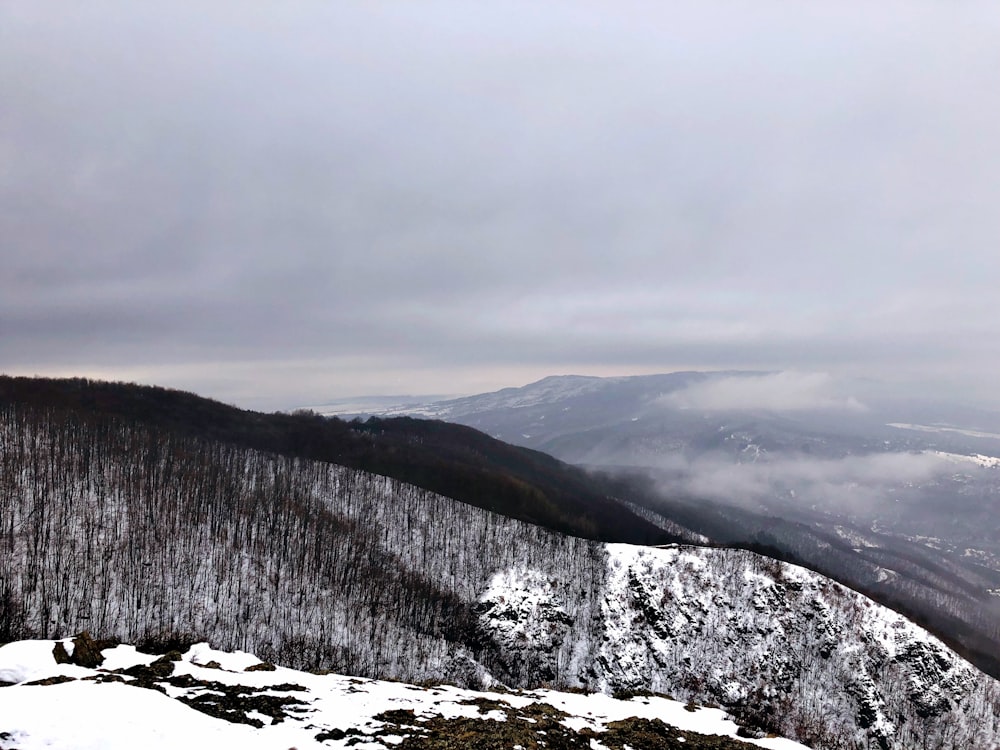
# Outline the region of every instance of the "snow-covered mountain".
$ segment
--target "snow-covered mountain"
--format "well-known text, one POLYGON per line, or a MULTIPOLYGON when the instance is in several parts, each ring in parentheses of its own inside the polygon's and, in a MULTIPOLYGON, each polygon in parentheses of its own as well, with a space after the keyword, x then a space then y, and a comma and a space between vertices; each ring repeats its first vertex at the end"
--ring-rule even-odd
POLYGON ((419 406, 417 413, 466 424, 506 440, 550 453, 565 461, 620 470, 645 477, 653 491, 639 500, 670 521, 722 544, 758 545, 832 576, 880 600, 895 602, 959 645, 981 667, 1000 677, 1000 477, 1000 416, 985 410, 902 398, 871 382, 846 382, 816 373, 685 372, 621 378, 551 377, 526 386, 419 406))
MULTIPOLYGON (((988 716, 996 711, 997 683, 987 679, 920 628, 862 596, 813 573, 749 553, 695 547, 649 548, 609 545, 608 568, 600 598, 598 633, 573 634, 576 611, 563 592, 542 574, 525 568, 497 573, 479 603, 479 613, 502 646, 511 671, 523 663, 557 676, 566 671, 584 673, 604 690, 630 689, 698 696, 731 707, 751 725, 784 732, 815 747, 864 747, 871 741, 882 747, 951 747, 955 732, 980 731, 969 725, 963 710, 982 703, 988 716), (936 730, 924 719, 949 715, 936 730)), ((1000 727, 993 717, 993 727, 969 742, 990 748, 1000 727)))
POLYGON ((548 377, 523 386, 458 398, 421 402, 388 399, 354 411, 336 410, 337 414, 353 416, 421 416, 465 424, 512 443, 542 450, 574 463, 659 466, 664 453, 683 451, 685 455, 717 450, 746 460, 748 448, 755 455, 806 450, 814 455, 836 457, 859 452, 925 450, 937 449, 965 455, 1000 451, 1000 414, 942 402, 929 403, 886 395, 885 388, 866 382, 841 382, 819 374, 748 371, 716 371, 613 377, 565 375, 548 377))
POLYGON ((581 747, 610 750, 650 738, 661 739, 661 747, 682 743, 684 748, 726 750, 759 747, 775 750, 798 750, 806 746, 782 738, 739 738, 738 726, 721 710, 646 695, 629 699, 549 690, 478 692, 447 685, 421 686, 331 674, 316 674, 274 666, 249 653, 217 651, 205 643, 160 656, 144 654, 125 644, 98 650, 86 634, 59 641, 23 641, 0 646, 0 683, 11 684, 0 692, 0 714, 4 722, 0 740, 10 750, 99 748, 109 750, 240 747, 245 748, 348 748, 379 750, 387 747, 438 748, 460 735, 466 748, 581 747), (90 666, 69 663, 78 647, 87 650, 90 666), (64 663, 57 663, 53 654, 61 649, 64 663))
POLYGON ((0 638, 58 637, 87 628, 98 637, 167 648, 206 639, 218 648, 246 650, 272 662, 374 678, 450 682, 469 687, 569 688, 610 693, 653 691, 726 708, 751 732, 774 732, 823 748, 1000 748, 999 686, 928 634, 892 612, 816 574, 742 550, 673 547, 664 549, 609 545, 567 537, 364 472, 155 432, 113 420, 75 420, 54 412, 7 409, 0 430, 2 529, 0 544, 0 638))
POLYGON ((581 376, 575 375, 550 376, 524 386, 504 388, 498 391, 456 398, 417 402, 413 399, 382 397, 366 399, 363 408, 351 410, 338 403, 316 407, 321 413, 348 416, 388 416, 411 415, 457 422, 471 426, 490 425, 496 437, 532 447, 530 435, 506 434, 502 419, 513 410, 521 410, 518 424, 524 424, 524 415, 545 416, 534 412, 542 409, 551 421, 545 432, 557 421, 555 412, 564 412, 561 416, 569 424, 575 423, 578 416, 570 413, 575 407, 585 406, 589 412, 582 419, 599 421, 605 416, 615 418, 630 406, 640 408, 653 396, 669 393, 704 381, 739 374, 735 373, 714 373, 683 372, 661 375, 610 377, 581 376), (600 410, 602 402, 611 409, 606 415, 600 410))

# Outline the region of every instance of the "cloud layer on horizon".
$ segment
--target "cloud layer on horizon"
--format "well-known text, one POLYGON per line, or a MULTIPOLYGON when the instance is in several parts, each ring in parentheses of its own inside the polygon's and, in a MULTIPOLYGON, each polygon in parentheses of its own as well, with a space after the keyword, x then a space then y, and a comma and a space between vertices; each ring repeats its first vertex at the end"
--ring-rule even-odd
POLYGON ((776 412, 795 411, 866 411, 867 407, 854 396, 841 393, 842 386, 827 373, 807 373, 785 371, 776 373, 764 373, 715 378, 665 395, 658 400, 659 404, 672 408, 705 411, 761 410, 776 412))

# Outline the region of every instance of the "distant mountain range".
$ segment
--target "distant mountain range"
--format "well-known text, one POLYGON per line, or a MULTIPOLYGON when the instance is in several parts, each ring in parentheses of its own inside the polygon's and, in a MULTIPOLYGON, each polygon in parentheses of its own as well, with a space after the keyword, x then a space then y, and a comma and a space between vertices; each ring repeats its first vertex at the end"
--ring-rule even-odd
POLYGON ((867 382, 842 383, 821 375, 772 372, 681 372, 672 374, 611 378, 559 376, 493 393, 382 410, 385 415, 407 413, 469 425, 505 441, 545 451, 566 461, 626 477, 637 502, 655 513, 720 544, 754 545, 784 559, 798 561, 895 606, 940 633, 982 668, 1000 677, 1000 414, 941 402, 926 402, 895 396, 890 388, 867 382))
POLYGON ((415 397, 374 397, 312 407, 316 412, 347 417, 417 416, 470 425, 509 443, 535 448, 579 464, 658 465, 665 451, 682 448, 701 453, 708 448, 746 449, 738 443, 720 444, 717 432, 752 425, 771 450, 821 450, 825 455, 840 456, 851 450, 875 451, 888 439, 890 451, 932 448, 964 454, 1000 450, 1000 413, 951 403, 894 396, 890 387, 865 381, 842 383, 823 376, 778 372, 722 371, 615 377, 551 376, 525 386, 454 399, 421 401, 415 397), (365 400, 372 409, 353 409, 365 400))
MULTIPOLYGON (((751 738, 779 734, 816 748, 1000 748, 1000 685, 906 618, 816 573, 745 550, 672 545, 661 548, 604 543, 599 498, 618 510, 621 533, 661 535, 669 520, 629 498, 583 491, 586 475, 522 449, 504 449, 470 429, 409 419, 349 424, 312 415, 254 415, 178 392, 103 383, 7 379, 0 382, 0 640, 60 638, 87 628, 101 640, 133 643, 147 651, 183 651, 198 641, 254 653, 268 662, 370 678, 531 689, 543 686, 626 695, 652 692, 725 708, 751 738), (412 471, 479 497, 475 505, 319 456, 323 451, 412 471), (550 517, 560 524, 587 518, 599 531, 585 539, 512 517, 520 512, 550 517), (560 495, 547 489, 554 471, 579 480, 560 495), (486 509, 495 503, 512 512, 502 515, 486 509), (480 448, 489 450, 482 462, 471 461, 480 448)), ((661 737, 648 747, 677 747, 677 738, 661 737)), ((621 746, 647 747, 633 736, 621 746)))

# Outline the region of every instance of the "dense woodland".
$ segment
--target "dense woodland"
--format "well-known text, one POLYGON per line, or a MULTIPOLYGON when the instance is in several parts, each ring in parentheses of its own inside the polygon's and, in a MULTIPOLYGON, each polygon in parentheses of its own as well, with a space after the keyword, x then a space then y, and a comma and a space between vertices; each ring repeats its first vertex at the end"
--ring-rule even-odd
POLYGON ((86 628, 97 636, 160 647, 206 638, 219 648, 248 650, 280 664, 370 676, 479 685, 498 679, 511 686, 551 685, 612 691, 650 689, 730 706, 750 724, 832 747, 941 748, 994 747, 1000 733, 997 685, 897 618, 844 588, 741 550, 659 551, 630 562, 627 549, 556 533, 367 472, 193 437, 93 412, 7 404, 0 412, 0 639, 63 636, 86 628))
POLYGON ((0 402, 105 417, 116 417, 129 424, 141 424, 178 435, 201 438, 283 455, 329 462, 393 478, 497 513, 584 538, 635 543, 663 543, 679 540, 621 506, 610 494, 623 488, 537 451, 510 445, 468 427, 438 421, 401 418, 348 422, 307 412, 265 414, 243 410, 185 392, 156 387, 80 379, 55 379, 0 376, 0 402))
POLYGON ((379 476, 323 463, 266 454, 220 443, 156 432, 117 420, 7 407, 2 414, 0 507, 4 508, 0 555, 1 638, 51 637, 84 628, 125 641, 167 644, 206 638, 227 649, 241 648, 293 666, 335 668, 349 673, 423 679, 455 677, 451 661, 479 643, 469 605, 497 569, 521 564, 593 581, 603 561, 600 545, 518 522, 379 476))

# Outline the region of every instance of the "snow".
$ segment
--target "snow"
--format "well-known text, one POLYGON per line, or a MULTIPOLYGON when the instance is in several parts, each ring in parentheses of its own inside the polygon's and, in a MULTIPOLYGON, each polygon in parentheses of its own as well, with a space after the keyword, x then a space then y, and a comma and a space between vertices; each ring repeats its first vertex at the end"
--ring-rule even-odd
POLYGON ((18 750, 64 749, 81 750, 174 750, 178 748, 239 747, 251 750, 273 746, 249 727, 214 719, 155 691, 139 689, 116 683, 101 684, 76 681, 50 686, 18 686, 4 689, 0 694, 0 713, 6 733, 10 734, 18 750))
POLYGON ((241 672, 247 668, 262 662, 256 656, 242 651, 226 652, 213 649, 205 642, 192 646, 188 653, 190 663, 203 666, 211 662, 217 662, 222 670, 241 672))
MULTIPOLYGON (((21 641, 0 646, 0 682, 15 683, 31 681, 54 676, 82 677, 90 674, 89 670, 74 665, 66 664, 56 665, 52 651, 57 641, 21 641)), ((71 641, 63 641, 69 654, 73 648, 71 641)))
POLYGON ((149 664, 158 657, 140 652, 133 646, 127 645, 120 645, 115 647, 103 650, 104 661, 101 666, 104 670, 112 671, 120 669, 125 669, 142 664, 149 664))
MULTIPOLYGON (((562 722, 571 729, 589 727, 600 733, 608 722, 633 717, 656 718, 687 731, 736 737, 736 725, 721 709, 701 708, 691 712, 680 702, 658 697, 620 700, 601 694, 584 695, 547 690, 512 693, 477 692, 448 686, 423 688, 403 683, 362 679, 339 675, 317 675, 279 667, 274 671, 241 671, 260 662, 252 653, 220 651, 197 643, 176 664, 175 675, 191 675, 194 679, 267 689, 272 686, 307 703, 278 723, 270 724, 270 717, 248 711, 247 715, 264 721, 260 729, 208 716, 175 699, 178 695, 196 695, 205 689, 169 686, 170 695, 120 682, 98 682, 86 679, 46 686, 16 685, 0 689, 0 714, 6 747, 22 750, 112 750, 239 747, 249 749, 342 747, 375 748, 402 743, 407 733, 372 718, 385 710, 412 709, 418 717, 508 719, 504 711, 493 709, 483 712, 471 700, 484 699, 520 709, 541 701, 571 715, 562 722), (334 729, 358 731, 360 735, 318 741, 316 734, 334 729), (391 729, 377 738, 370 735, 386 727, 391 729), (222 668, 202 666, 216 661, 222 668), (300 687, 289 694, 289 684, 300 687)), ((56 641, 21 641, 0 647, 0 673, 9 677, 37 679, 57 675, 91 678, 125 666, 148 663, 156 658, 125 645, 105 650, 105 665, 95 670, 56 664, 51 653, 56 641)), ((782 738, 742 741, 773 750, 799 750, 805 746, 782 738)), ((591 747, 603 747, 597 740, 591 747)))
POLYGON ((926 451, 926 453, 945 459, 955 463, 967 463, 990 469, 1000 468, 1000 458, 976 453, 968 455, 951 453, 939 451, 926 451))
POLYGON ((936 433, 953 433, 971 437, 983 438, 1000 439, 1000 434, 984 431, 967 429, 944 425, 925 425, 906 423, 888 423, 887 426, 899 429, 914 431, 936 433))

